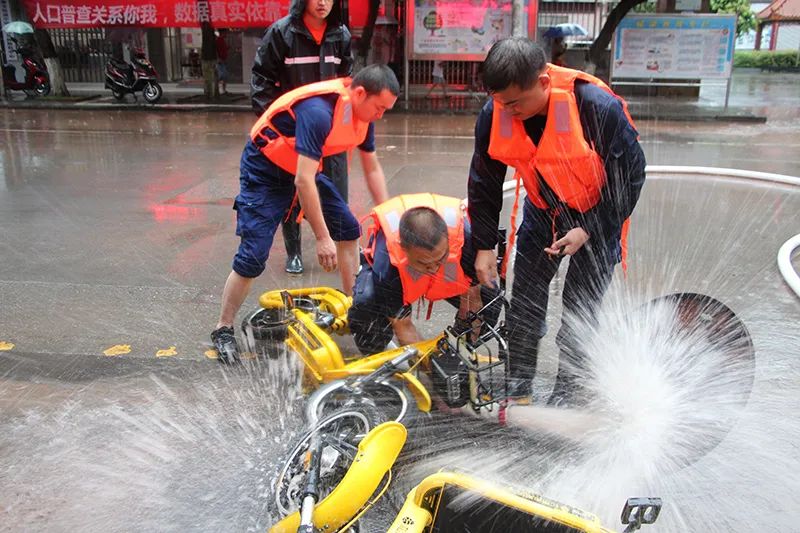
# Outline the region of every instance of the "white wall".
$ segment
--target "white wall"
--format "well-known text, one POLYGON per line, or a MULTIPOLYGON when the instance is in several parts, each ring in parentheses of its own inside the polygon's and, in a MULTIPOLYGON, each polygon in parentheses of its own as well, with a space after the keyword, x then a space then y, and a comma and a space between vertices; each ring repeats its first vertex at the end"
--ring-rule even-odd
POLYGON ((796 51, 800 50, 800 23, 781 23, 778 28, 777 33, 776 46, 776 50, 791 50, 796 51))

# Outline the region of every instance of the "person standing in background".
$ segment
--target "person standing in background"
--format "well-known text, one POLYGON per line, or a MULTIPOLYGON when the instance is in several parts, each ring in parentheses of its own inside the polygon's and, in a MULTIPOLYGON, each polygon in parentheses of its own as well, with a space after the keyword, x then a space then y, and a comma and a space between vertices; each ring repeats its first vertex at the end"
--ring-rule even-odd
POLYGON ((228 94, 227 90, 228 74, 227 63, 229 52, 229 48, 226 40, 227 30, 223 29, 220 29, 216 38, 217 63, 216 68, 218 82, 221 86, 220 94, 224 95, 228 94))
POLYGON ((204 81, 204 95, 206 99, 217 98, 219 95, 216 80, 216 65, 217 61, 216 38, 213 27, 207 22, 203 22, 201 26, 202 38, 201 55, 202 69, 202 73, 204 81))
MULTIPOLYGON (((286 92, 307 84, 352 75, 353 61, 351 46, 351 34, 341 17, 341 0, 293 0, 289 14, 272 24, 265 34, 254 59, 251 81, 251 101, 254 112, 260 116, 274 100, 286 92)), ((299 211, 294 209, 283 222, 282 227, 287 256, 285 268, 287 273, 298 274, 303 272, 300 225, 297 220, 299 211)), ((331 179, 342 197, 348 201, 348 169, 347 154, 343 153, 323 158, 323 173, 331 179)))
POLYGON ((433 62, 432 75, 432 85, 426 97, 430 97, 430 96, 438 84, 442 87, 444 97, 448 99, 447 88, 447 84, 446 80, 444 76, 444 61, 438 60, 433 62))

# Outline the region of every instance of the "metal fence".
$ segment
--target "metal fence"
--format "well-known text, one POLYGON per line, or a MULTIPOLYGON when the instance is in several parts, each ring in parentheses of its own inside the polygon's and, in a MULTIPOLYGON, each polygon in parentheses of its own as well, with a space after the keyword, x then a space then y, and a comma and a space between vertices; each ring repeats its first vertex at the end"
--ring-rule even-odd
MULTIPOLYGON (((482 62, 462 61, 448 61, 444 63, 444 76, 448 85, 457 89, 463 89, 473 91, 481 91, 481 86, 479 68, 482 62)), ((413 85, 426 85, 432 83, 432 75, 433 61, 417 60, 412 60, 409 66, 409 82, 413 85)))
POLYGON ((102 82, 104 77, 104 67, 111 55, 110 43, 107 41, 105 29, 99 28, 91 29, 48 29, 60 61, 67 82, 102 82))
MULTIPOLYGON (((567 23, 578 24, 586 29, 587 36, 569 36, 565 40, 570 48, 587 48, 600 32, 609 14, 617 2, 613 1, 592 0, 584 2, 556 1, 540 2, 537 26, 537 37, 541 37, 547 29, 558 24, 567 23)), ((449 86, 474 92, 482 91, 479 70, 481 62, 461 61, 447 61, 444 66, 444 76, 449 86)), ((432 75, 433 61, 413 60, 409 62, 409 84, 414 85, 427 85, 432 83, 432 75)))
MULTIPOLYGON (((105 29, 49 29, 57 53, 64 69, 67 82, 103 82, 104 66, 111 56, 111 42, 105 29)), ((588 46, 599 33, 611 10, 617 3, 598 0, 584 2, 562 1, 540 1, 536 33, 540 36, 551 26, 567 22, 582 25, 587 31, 587 36, 572 36, 565 39, 572 48, 588 46)), ((445 79, 452 88, 478 92, 482 90, 479 72, 480 62, 466 61, 447 61, 444 66, 445 79)), ((170 28, 164 30, 164 78, 174 82, 183 78, 182 68, 185 62, 180 35, 180 29, 170 28)), ((432 83, 433 61, 414 60, 409 63, 409 84, 414 85, 427 85, 432 83)), ((397 29, 402 33, 405 19, 404 3, 400 2, 395 13, 400 23, 397 29)))

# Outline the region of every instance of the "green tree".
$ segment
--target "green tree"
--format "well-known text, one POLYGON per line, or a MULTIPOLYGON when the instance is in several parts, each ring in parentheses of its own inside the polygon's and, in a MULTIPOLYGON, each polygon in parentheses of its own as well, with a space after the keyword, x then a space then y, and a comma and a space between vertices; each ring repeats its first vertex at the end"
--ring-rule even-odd
POLYGON ((648 0, 621 0, 610 12, 604 25, 597 37, 590 47, 587 56, 589 63, 587 70, 594 71, 594 74, 601 78, 607 79, 609 70, 608 60, 606 51, 613 37, 614 31, 623 18, 632 10, 641 4, 645 4, 648 0))
POLYGON ((752 10, 751 5, 749 0, 711 0, 711 10, 716 13, 738 14, 736 33, 737 37, 747 33, 756 28, 756 18, 755 14, 752 10))

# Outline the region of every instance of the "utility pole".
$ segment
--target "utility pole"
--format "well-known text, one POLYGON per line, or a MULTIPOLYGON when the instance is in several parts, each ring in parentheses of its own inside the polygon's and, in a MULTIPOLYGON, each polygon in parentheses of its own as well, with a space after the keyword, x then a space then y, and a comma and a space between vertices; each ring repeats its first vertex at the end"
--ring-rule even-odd
POLYGON ((527 32, 523 23, 525 10, 524 0, 512 0, 512 11, 511 15, 512 35, 516 37, 527 37, 527 32))

